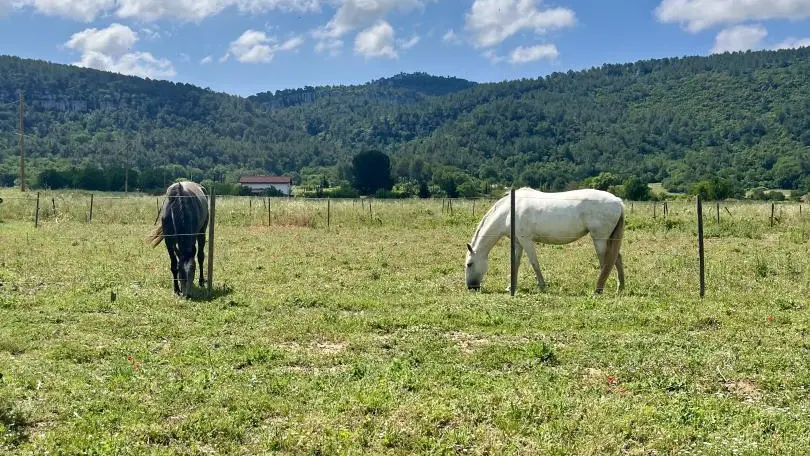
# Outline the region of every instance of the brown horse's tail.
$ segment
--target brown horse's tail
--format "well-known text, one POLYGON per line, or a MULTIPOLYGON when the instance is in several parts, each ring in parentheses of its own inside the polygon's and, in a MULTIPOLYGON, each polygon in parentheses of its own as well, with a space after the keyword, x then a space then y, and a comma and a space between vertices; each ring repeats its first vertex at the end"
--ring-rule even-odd
POLYGON ((624 209, 623 206, 620 216, 610 236, 607 240, 603 267, 599 275, 597 282, 597 293, 601 293, 604 284, 611 272, 619 256, 624 232, 624 227, 625 223, 624 216, 624 209))
POLYGON ((162 225, 159 225, 146 237, 145 242, 153 248, 160 244, 163 239, 163 229, 162 225))

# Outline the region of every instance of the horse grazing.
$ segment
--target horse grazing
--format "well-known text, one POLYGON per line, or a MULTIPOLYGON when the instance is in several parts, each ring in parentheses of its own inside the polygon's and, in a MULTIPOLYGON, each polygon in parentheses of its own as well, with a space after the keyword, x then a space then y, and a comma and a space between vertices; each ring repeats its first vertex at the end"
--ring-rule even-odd
POLYGON ((204 286, 205 282, 203 272, 205 234, 208 224, 209 218, 207 198, 204 193, 203 187, 196 183, 188 181, 183 181, 169 186, 166 193, 166 197, 160 215, 161 222, 145 240, 154 248, 164 239, 170 260, 175 293, 188 299, 193 284, 195 271, 195 240, 198 246, 197 257, 200 266, 199 286, 204 286))
MULTIPOLYGON (((620 251, 624 230, 624 206, 621 199, 607 192, 589 189, 552 193, 545 193, 529 188, 522 188, 515 191, 516 228, 515 256, 518 268, 522 251, 526 252, 537 278, 539 288, 544 289, 546 285, 537 260, 534 242, 559 245, 572 243, 590 232, 600 264, 595 293, 601 293, 615 263, 618 275, 619 291, 624 289, 624 273, 620 251)), ((467 244, 465 279, 468 289, 480 289, 481 283, 488 266, 488 254, 500 238, 511 235, 510 206, 510 196, 507 194, 493 205, 479 223, 471 243, 467 244)))

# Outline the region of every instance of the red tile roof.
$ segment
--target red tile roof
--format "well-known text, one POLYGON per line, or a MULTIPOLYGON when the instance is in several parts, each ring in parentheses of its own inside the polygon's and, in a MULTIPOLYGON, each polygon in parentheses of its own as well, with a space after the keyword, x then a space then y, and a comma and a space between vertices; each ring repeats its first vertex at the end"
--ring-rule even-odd
POLYGON ((241 176, 239 180, 239 184, 291 184, 291 177, 285 176, 241 176))

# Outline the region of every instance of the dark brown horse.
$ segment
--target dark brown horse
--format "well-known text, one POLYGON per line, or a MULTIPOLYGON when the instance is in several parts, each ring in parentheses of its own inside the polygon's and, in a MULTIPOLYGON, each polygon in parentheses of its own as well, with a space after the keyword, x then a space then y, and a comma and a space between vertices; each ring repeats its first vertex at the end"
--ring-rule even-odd
POLYGON ((186 298, 190 296, 195 274, 195 249, 200 267, 200 274, 199 285, 204 286, 205 282, 203 272, 205 233, 209 222, 208 201, 203 189, 199 184, 188 181, 183 181, 169 186, 166 193, 166 198, 160 214, 161 224, 147 237, 147 241, 154 248, 163 240, 166 246, 170 259, 175 293, 186 298), (195 241, 198 249, 195 248, 195 241))

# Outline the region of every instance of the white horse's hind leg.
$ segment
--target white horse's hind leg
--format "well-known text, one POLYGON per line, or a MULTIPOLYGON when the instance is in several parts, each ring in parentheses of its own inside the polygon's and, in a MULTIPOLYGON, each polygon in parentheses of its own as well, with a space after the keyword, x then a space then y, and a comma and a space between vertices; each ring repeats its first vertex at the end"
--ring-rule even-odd
POLYGON ((533 268, 537 278, 538 286, 541 290, 546 288, 546 284, 544 278, 542 274, 536 254, 535 246, 533 241, 531 239, 527 240, 521 240, 520 243, 525 251, 530 263, 533 268))
POLYGON ((597 294, 602 293, 606 281, 612 269, 613 265, 608 263, 606 256, 607 254, 607 239, 595 239, 593 240, 600 266, 600 272, 597 280, 595 293, 597 294))
POLYGON ((617 270, 618 278, 618 291, 623 291, 625 283, 625 279, 623 267, 622 257, 620 253, 619 253, 616 260, 615 265, 617 270))
MULTIPOLYGON (((515 274, 517 278, 523 249, 521 247, 521 243, 516 241, 515 246, 515 274)), ((511 293, 511 265, 510 268, 510 277, 509 284, 506 291, 511 293)))

